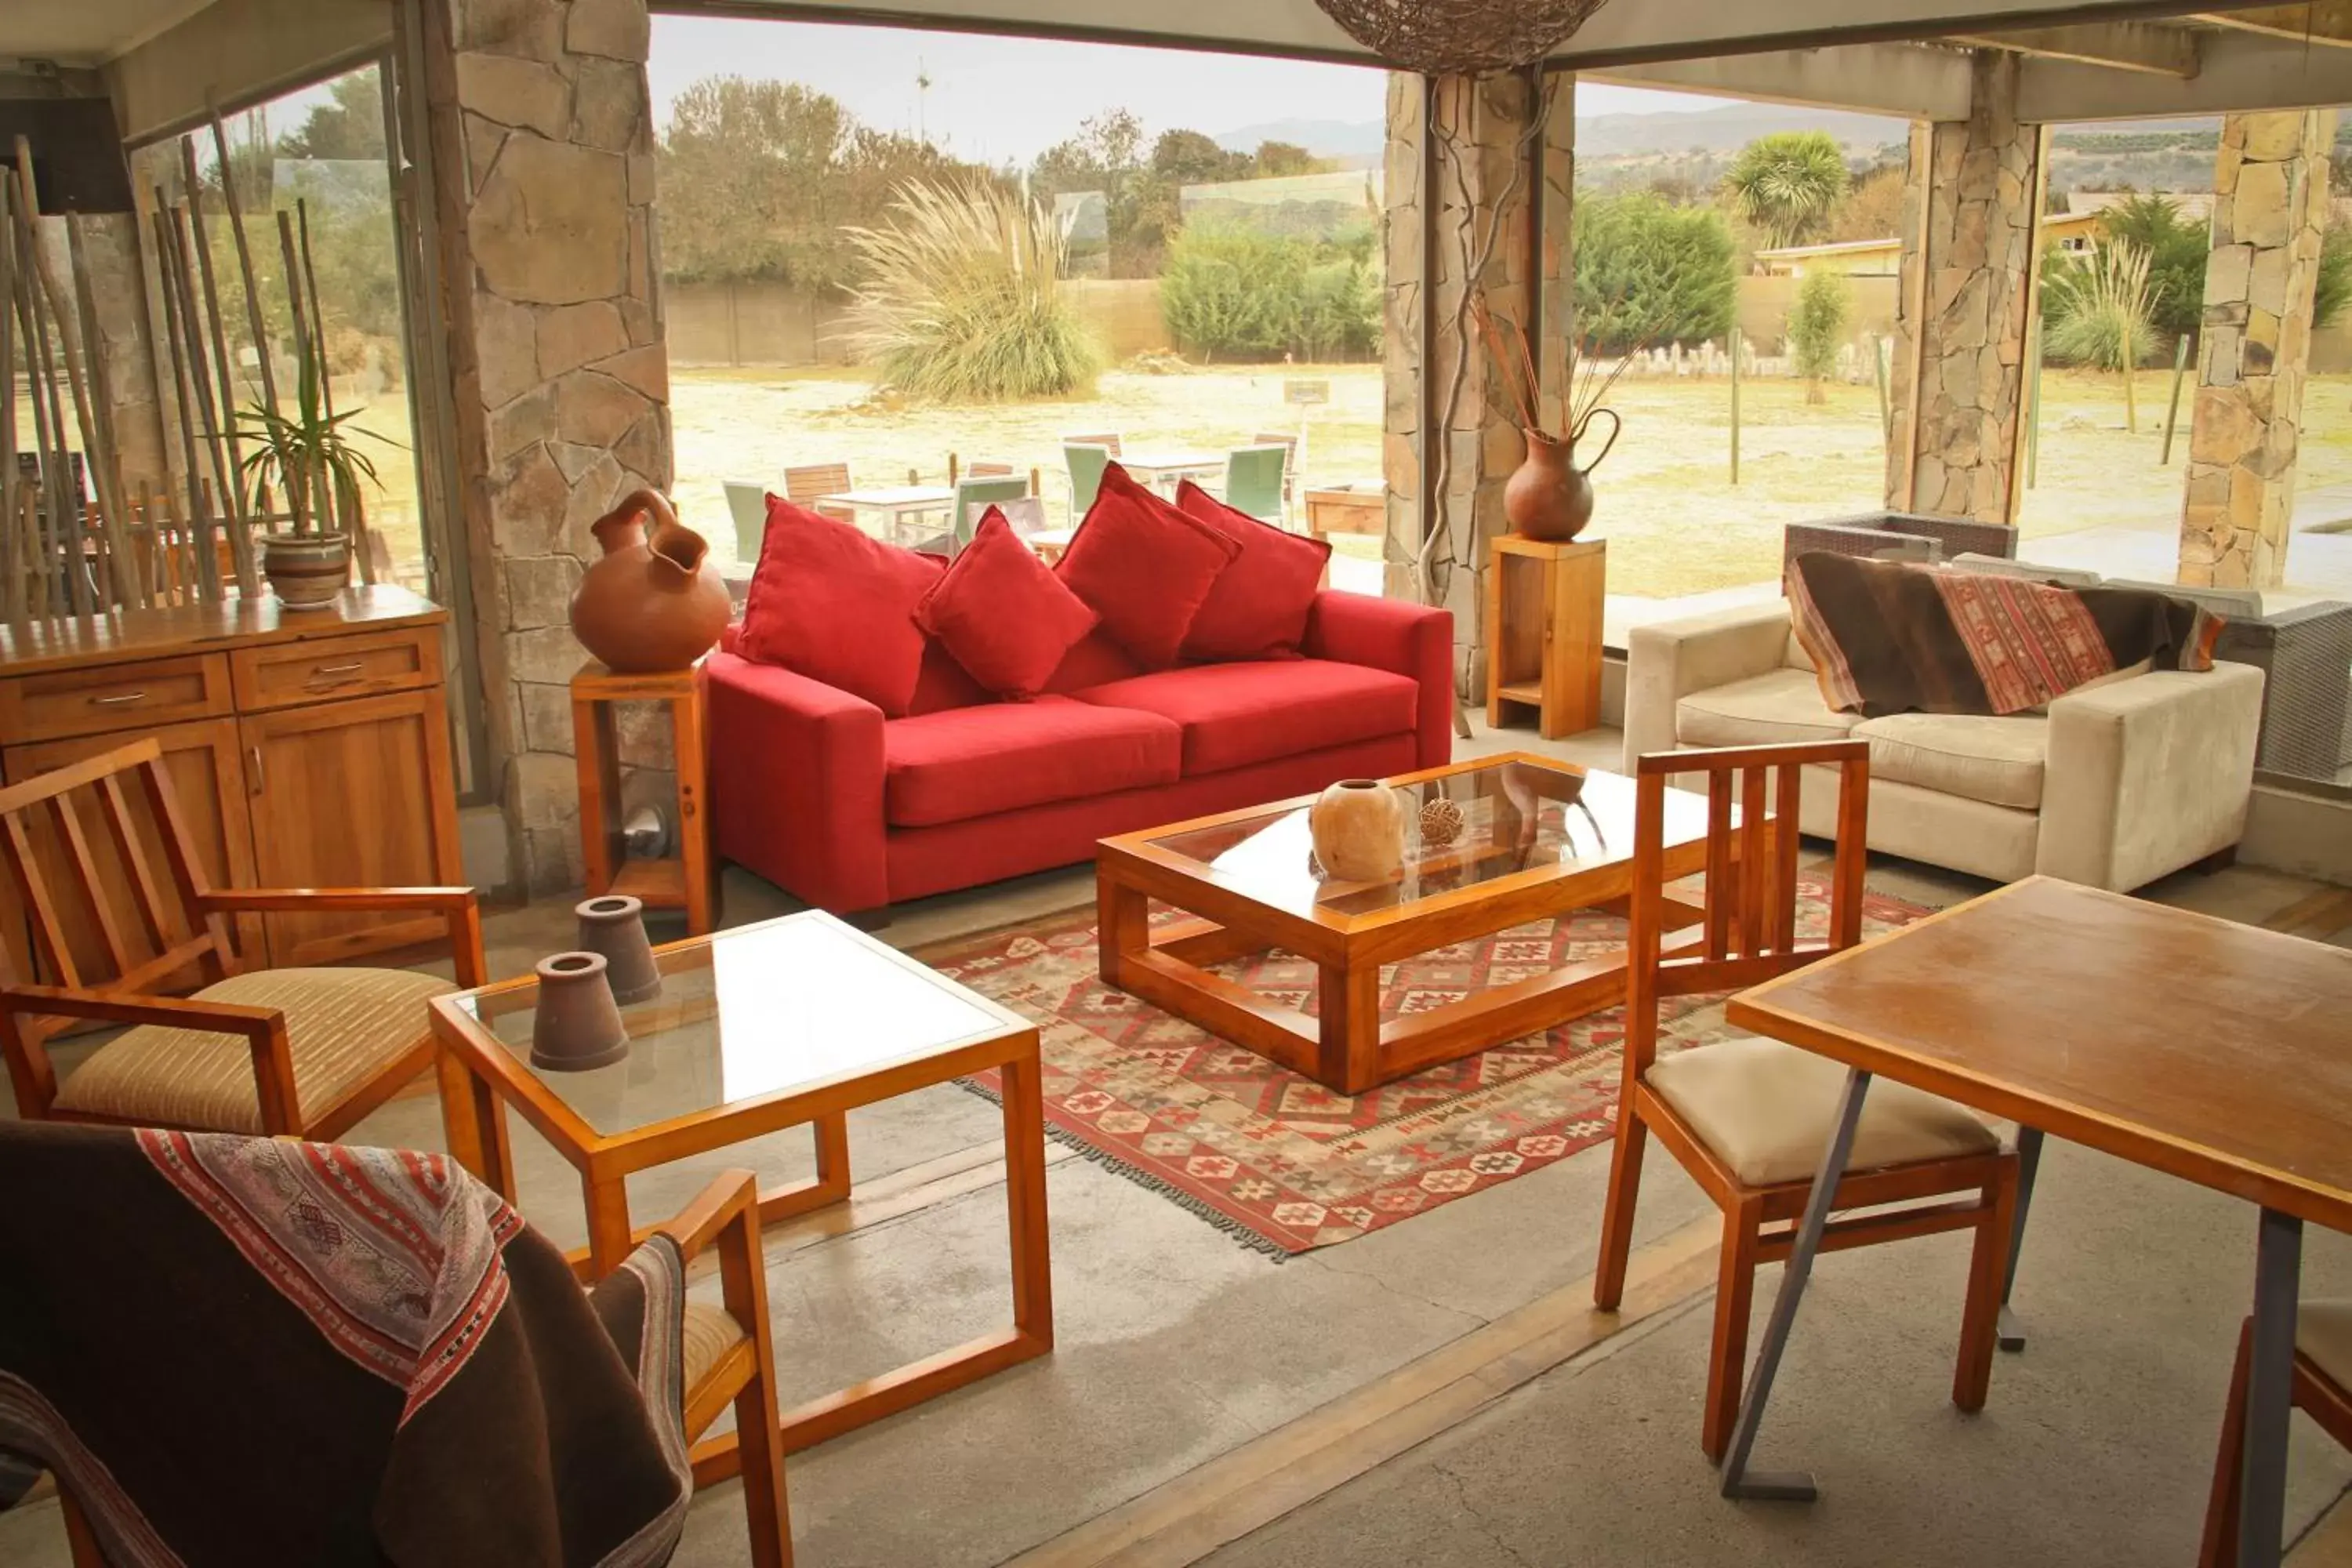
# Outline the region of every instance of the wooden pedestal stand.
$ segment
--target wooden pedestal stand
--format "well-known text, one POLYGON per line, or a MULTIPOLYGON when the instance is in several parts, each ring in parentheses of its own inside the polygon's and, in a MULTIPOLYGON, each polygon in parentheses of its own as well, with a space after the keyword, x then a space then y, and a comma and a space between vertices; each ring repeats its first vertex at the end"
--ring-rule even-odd
POLYGON ((1507 533, 1491 541, 1486 607, 1487 724, 1496 729, 1518 717, 1517 709, 1534 708, 1541 737, 1557 740, 1600 725, 1606 542, 1599 539, 1552 543, 1507 533))
POLYGON ((702 692, 699 668, 651 675, 619 675, 591 660, 571 680, 587 897, 614 894, 636 897, 649 909, 683 909, 689 935, 703 936, 713 931, 716 899, 709 852, 702 692), (661 702, 669 710, 673 731, 677 786, 677 853, 661 859, 626 858, 622 836, 619 757, 612 704, 625 701, 661 702))

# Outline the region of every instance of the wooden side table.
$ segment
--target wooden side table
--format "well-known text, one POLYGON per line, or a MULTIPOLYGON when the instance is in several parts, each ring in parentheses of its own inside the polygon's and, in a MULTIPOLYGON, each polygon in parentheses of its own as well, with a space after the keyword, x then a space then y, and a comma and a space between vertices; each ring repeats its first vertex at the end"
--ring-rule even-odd
POLYGON ((682 909, 690 936, 708 935, 714 928, 716 893, 709 851, 703 695, 699 665, 685 670, 646 675, 617 675, 593 659, 583 666, 571 683, 587 897, 615 894, 637 897, 648 909, 682 909), (665 858, 627 858, 622 839, 620 766, 613 703, 646 700, 667 706, 676 752, 677 853, 665 858))
POLYGON ((1523 708, 1534 708, 1542 738, 1556 739, 1593 728, 1600 723, 1605 576, 1605 542, 1600 539, 1553 542, 1505 533, 1491 540, 1486 605, 1487 724, 1500 729, 1523 708))

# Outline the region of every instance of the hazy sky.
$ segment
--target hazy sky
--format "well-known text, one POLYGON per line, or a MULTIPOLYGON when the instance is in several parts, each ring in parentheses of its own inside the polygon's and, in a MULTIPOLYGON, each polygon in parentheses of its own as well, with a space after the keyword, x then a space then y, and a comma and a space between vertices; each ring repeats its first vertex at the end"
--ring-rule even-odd
MULTIPOLYGON (((1385 73, 1374 68, 1133 47, 838 25, 656 15, 649 79, 657 125, 667 125, 671 98, 700 78, 722 73, 799 81, 834 95, 862 121, 880 128, 928 134, 961 157, 986 163, 1028 162, 1094 113, 1124 106, 1143 121, 1148 136, 1179 125, 1212 133, 1286 119, 1377 121, 1384 113, 1385 73), (918 90, 919 74, 930 79, 928 93, 918 90)), ((1578 114, 1689 110, 1717 107, 1723 100, 1580 83, 1578 114)))

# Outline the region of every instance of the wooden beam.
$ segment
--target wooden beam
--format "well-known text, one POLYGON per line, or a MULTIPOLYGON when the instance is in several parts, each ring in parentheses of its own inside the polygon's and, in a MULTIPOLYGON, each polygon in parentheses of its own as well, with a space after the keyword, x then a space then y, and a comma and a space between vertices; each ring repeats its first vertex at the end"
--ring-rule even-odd
POLYGON ((2352 48, 2314 47, 2302 41, 2243 31, 2213 32, 2203 40, 2199 76, 2185 81, 2055 59, 2028 58, 2021 62, 2016 114, 2021 120, 2056 124, 2331 107, 2352 102, 2352 48))
POLYGON ((1955 36, 1951 42, 2184 79, 2196 77, 2200 67, 2198 36, 2185 28, 2153 23, 2125 21, 1955 36))
POLYGON ((2200 14, 2193 19, 2218 26, 2336 47, 2352 47, 2352 0, 2311 0, 2305 4, 2273 5, 2252 9, 2200 14))

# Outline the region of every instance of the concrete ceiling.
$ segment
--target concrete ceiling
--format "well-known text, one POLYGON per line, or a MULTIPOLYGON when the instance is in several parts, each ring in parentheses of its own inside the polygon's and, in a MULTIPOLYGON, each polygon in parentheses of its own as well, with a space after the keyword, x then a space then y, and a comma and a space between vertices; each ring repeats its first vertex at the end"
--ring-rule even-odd
POLYGON ((79 68, 100 64, 152 37, 205 7, 211 0, 7 0, 0 5, 0 58, 43 58, 79 68))

